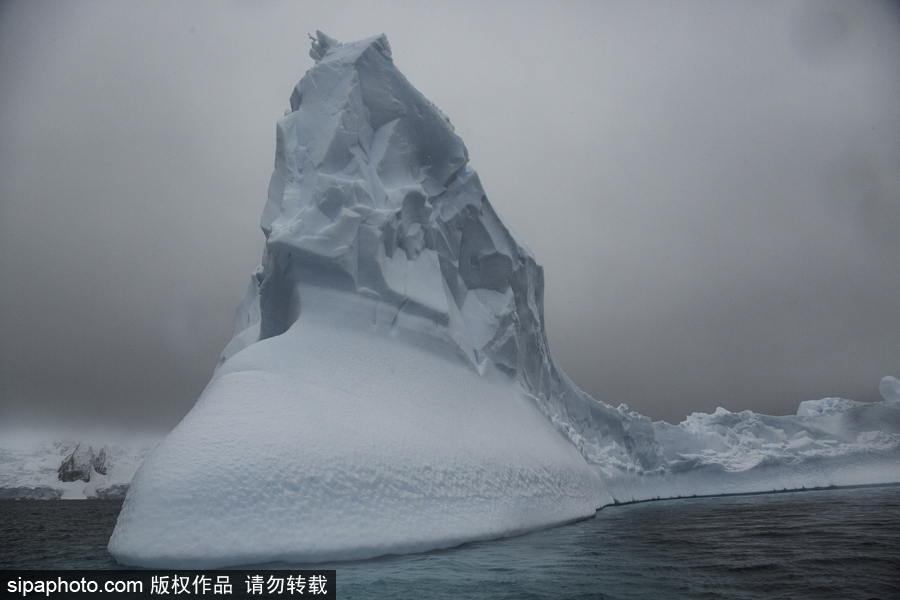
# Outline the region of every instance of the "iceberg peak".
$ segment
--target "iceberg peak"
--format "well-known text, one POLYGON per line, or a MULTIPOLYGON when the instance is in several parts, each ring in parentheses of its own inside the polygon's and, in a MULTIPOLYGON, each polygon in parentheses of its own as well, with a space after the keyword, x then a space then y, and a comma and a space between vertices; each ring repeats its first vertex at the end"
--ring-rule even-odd
POLYGON ((311 42, 310 56, 317 63, 324 58, 330 48, 332 48, 342 45, 336 40, 328 36, 318 29, 315 37, 310 34, 309 35, 311 42))
POLYGON ((343 45, 317 32, 315 48, 326 53, 295 87, 291 99, 292 112, 277 122, 275 166, 261 223, 267 239, 262 260, 239 307, 233 340, 223 352, 221 364, 251 344, 285 333, 302 314, 341 312, 331 320, 347 320, 349 312, 365 312, 368 325, 437 354, 463 358, 479 374, 495 368, 514 378, 566 437, 572 440, 586 457, 608 457, 610 452, 625 464, 652 471, 662 464, 649 423, 619 413, 584 394, 564 374, 551 355, 544 325, 544 273, 529 249, 495 211, 469 161, 467 148, 444 114, 406 79, 393 62, 385 35, 343 45), (328 297, 355 296, 352 311, 345 302, 313 302, 318 290, 329 290, 328 297), (612 419, 617 423, 602 441, 589 432, 612 419), (648 440, 649 447, 631 443, 632 435, 648 440))

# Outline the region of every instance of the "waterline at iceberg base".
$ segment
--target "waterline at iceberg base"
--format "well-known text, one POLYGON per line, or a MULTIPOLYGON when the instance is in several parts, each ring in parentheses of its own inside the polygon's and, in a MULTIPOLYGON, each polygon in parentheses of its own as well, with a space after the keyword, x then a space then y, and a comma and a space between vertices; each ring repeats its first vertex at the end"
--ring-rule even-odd
POLYGON ((493 209, 449 120, 396 70, 385 35, 344 45, 318 32, 311 53, 315 63, 294 90, 290 111, 278 122, 275 167, 261 224, 266 240, 263 257, 238 308, 234 334, 213 377, 193 409, 139 467, 128 493, 108 548, 120 563, 156 568, 206 568, 270 562, 317 562, 421 551, 501 537, 588 517, 604 505, 643 499, 900 481, 900 382, 888 377, 881 383, 885 402, 870 404, 834 399, 803 403, 795 417, 769 417, 747 413, 694 414, 677 427, 595 401, 573 384, 551 357, 543 320, 543 273, 530 251, 493 209))

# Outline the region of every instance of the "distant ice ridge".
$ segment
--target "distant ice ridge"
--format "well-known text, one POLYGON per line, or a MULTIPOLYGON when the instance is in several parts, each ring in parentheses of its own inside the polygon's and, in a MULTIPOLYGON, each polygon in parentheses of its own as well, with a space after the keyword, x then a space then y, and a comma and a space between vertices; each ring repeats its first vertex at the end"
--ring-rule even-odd
POLYGON ((751 413, 695 415, 676 427, 594 401, 567 378, 550 354, 543 321, 543 272, 531 253, 493 209, 449 120, 396 70, 385 35, 343 45, 318 31, 311 54, 316 62, 295 88, 288 113, 278 122, 275 167, 261 224, 266 240, 263 257, 238 308, 234 335, 213 378, 193 409, 137 471, 108 548, 121 563, 151 567, 203 568, 277 561, 311 562, 426 550, 509 535, 587 517, 599 507, 619 501, 698 494, 838 484, 898 481, 898 401, 878 404, 892 424, 872 429, 839 415, 864 414, 867 405, 841 411, 813 403, 798 417, 761 417, 751 413), (849 477, 841 464, 888 466, 873 476, 849 477), (779 474, 813 474, 788 480, 779 474))

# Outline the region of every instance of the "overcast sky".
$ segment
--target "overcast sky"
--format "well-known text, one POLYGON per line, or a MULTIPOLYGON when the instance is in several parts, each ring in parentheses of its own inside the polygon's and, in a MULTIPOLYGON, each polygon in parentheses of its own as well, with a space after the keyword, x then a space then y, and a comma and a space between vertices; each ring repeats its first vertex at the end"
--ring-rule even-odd
POLYGON ((73 426, 169 430, 199 396, 231 334, 234 310, 261 255, 264 238, 258 227, 274 159, 275 128, 296 83, 310 66, 308 33, 319 29, 344 42, 386 32, 399 70, 452 120, 494 205, 545 266, 547 330, 554 355, 576 384, 598 399, 676 423, 693 411, 748 410, 791 415, 802 400, 834 396, 874 402, 882 375, 900 375, 900 10, 892 3, 862 2, 291 2, 43 2, 0 2, 0 427, 73 426))

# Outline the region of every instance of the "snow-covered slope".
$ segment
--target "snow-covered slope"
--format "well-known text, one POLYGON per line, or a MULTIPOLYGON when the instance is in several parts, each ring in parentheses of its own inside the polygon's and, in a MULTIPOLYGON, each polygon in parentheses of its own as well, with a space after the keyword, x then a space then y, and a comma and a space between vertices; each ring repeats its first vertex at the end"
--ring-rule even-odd
POLYGON ((594 401, 567 379, 550 354, 543 322, 543 275, 532 254, 492 208, 449 120, 396 70, 384 35, 344 45, 318 32, 311 54, 317 63, 294 88, 290 110, 278 123, 275 167, 261 224, 267 239, 262 260, 237 311, 234 337, 197 405, 137 471, 108 548, 121 563, 153 567, 210 567, 264 562, 348 559, 445 547, 470 540, 498 537, 586 517, 605 504, 646 498, 866 482, 900 481, 897 418, 900 401, 841 410, 807 403, 798 417, 760 417, 751 413, 695 415, 676 427, 594 401))
POLYGON ((41 432, 28 432, 23 434, 0 436, 0 499, 56 499, 123 498, 132 478, 138 467, 154 446, 157 440, 141 439, 128 441, 94 442, 73 441, 67 436, 55 436, 41 432), (55 437, 61 441, 48 441, 55 437))

